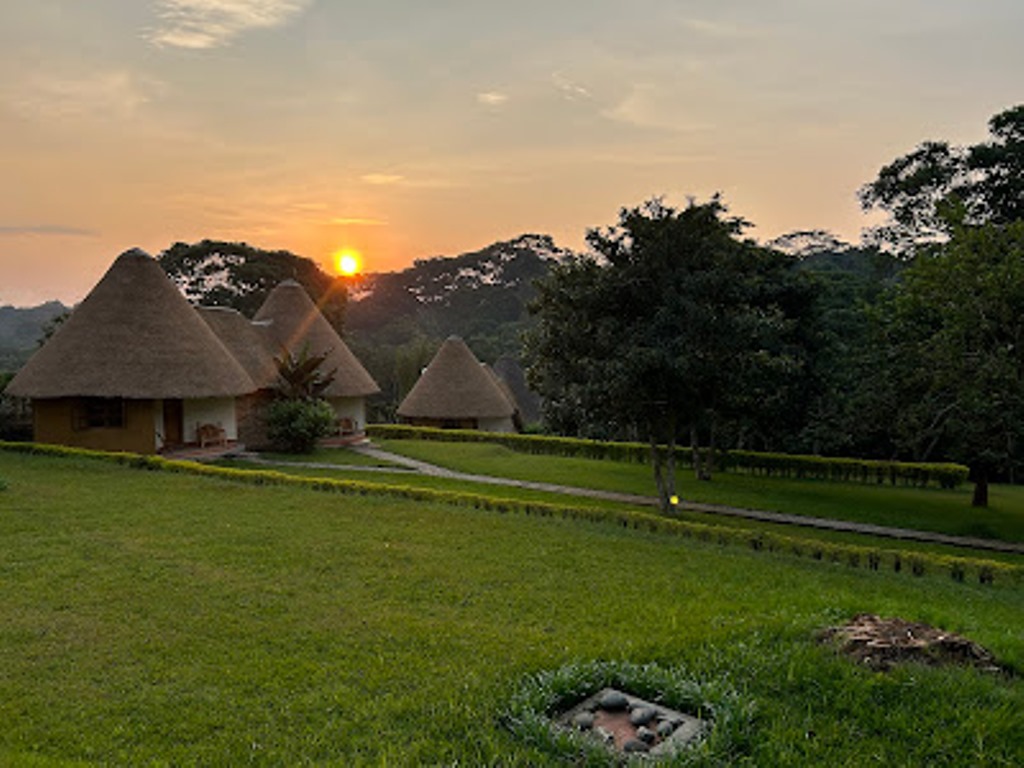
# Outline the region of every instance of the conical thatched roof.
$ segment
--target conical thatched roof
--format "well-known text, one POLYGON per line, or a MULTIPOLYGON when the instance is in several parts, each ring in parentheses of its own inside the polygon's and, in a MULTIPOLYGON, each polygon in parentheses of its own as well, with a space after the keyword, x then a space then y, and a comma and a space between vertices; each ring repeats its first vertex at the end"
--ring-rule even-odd
POLYGON ((38 399, 81 396, 144 399, 222 397, 239 395, 255 390, 252 380, 183 296, 153 258, 137 248, 121 254, 93 290, 9 384, 8 393, 38 399))
POLYGON ((461 338, 453 336, 446 340, 399 407, 397 415, 407 418, 442 419, 503 418, 513 416, 513 407, 492 376, 481 364, 461 338))
POLYGON ((325 374, 335 368, 334 379, 324 392, 325 397, 359 397, 378 393, 380 388, 312 301, 302 286, 294 280, 286 280, 273 289, 255 316, 257 322, 269 322, 269 331, 277 345, 297 356, 306 344, 311 354, 328 354, 322 368, 325 374))
POLYGON ((269 323, 253 323, 235 309, 226 307, 201 307, 197 308, 202 318, 249 375, 258 388, 272 388, 277 380, 277 366, 273 357, 280 352, 270 332, 269 323))

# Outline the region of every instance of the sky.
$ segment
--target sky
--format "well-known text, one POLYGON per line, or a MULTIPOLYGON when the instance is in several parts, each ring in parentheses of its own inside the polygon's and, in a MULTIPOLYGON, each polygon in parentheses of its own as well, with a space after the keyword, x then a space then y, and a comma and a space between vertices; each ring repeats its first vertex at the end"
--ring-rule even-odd
POLYGON ((395 271, 420 258, 463 253, 525 233, 551 234, 560 246, 582 250, 586 229, 614 225, 620 209, 660 195, 677 207, 720 191, 731 211, 755 224, 748 234, 762 241, 793 230, 825 228, 852 242, 873 219, 860 211, 855 192, 886 164, 929 138, 969 145, 986 139, 989 117, 1024 100, 1024 4, 1018 0, 543 0, 1 0, 0 5, 0 305, 81 300, 121 251, 137 246, 155 255, 175 242, 219 239, 296 252, 325 265, 340 248, 358 250, 368 271, 395 271))

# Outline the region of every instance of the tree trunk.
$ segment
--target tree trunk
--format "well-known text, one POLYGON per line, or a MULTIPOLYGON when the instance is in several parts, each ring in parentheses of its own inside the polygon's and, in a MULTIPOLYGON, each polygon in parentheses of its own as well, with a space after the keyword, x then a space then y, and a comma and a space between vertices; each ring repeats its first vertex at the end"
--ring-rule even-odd
POLYGON ((972 506, 985 508, 988 507, 989 485, 988 470, 976 470, 974 474, 974 488, 972 502, 972 506))
POLYGON ((696 426, 691 426, 691 448, 693 456, 693 463, 696 480, 711 480, 710 472, 704 460, 699 444, 699 438, 696 426))
POLYGON ((667 490, 665 484, 659 447, 655 431, 652 426, 649 430, 649 438, 650 454, 654 477, 659 499, 660 506, 663 512, 667 511, 668 503, 668 499, 667 490))
POLYGON ((716 420, 713 412, 710 419, 709 434, 709 449, 706 476, 701 479, 712 480, 712 474, 718 470, 716 454, 716 420))
POLYGON ((678 505, 678 498, 676 490, 676 441, 674 423, 673 419, 673 427, 668 440, 667 451, 668 449, 666 471, 668 478, 668 488, 670 507, 670 512, 675 512, 678 505))
POLYGON ((702 463, 702 459, 699 447, 699 442, 698 431, 695 424, 691 424, 690 431, 690 445, 692 456, 692 463, 696 479, 701 479, 704 471, 702 463))
POLYGON ((675 477, 675 417, 669 417, 669 434, 667 448, 667 452, 658 444, 657 433, 653 426, 649 426, 649 439, 651 460, 661 509, 664 514, 671 514, 675 512, 677 503, 675 477))

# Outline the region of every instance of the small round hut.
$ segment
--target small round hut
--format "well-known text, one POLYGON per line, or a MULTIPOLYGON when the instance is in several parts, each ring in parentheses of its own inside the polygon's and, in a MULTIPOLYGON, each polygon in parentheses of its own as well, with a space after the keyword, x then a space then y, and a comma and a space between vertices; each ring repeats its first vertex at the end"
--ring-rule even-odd
POLYGON ((515 410, 512 403, 496 382, 494 377, 480 362, 461 338, 452 335, 445 341, 399 407, 397 413, 402 422, 414 425, 453 429, 476 429, 495 432, 515 432, 513 418, 515 410))

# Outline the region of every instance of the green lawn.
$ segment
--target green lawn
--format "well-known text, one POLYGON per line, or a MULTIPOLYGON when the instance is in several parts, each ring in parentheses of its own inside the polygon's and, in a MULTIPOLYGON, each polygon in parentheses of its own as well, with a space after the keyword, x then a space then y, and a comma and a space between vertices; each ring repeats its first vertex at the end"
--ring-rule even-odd
POLYGON ((93 460, 0 454, 0 586, 0 764, 515 765, 556 764, 540 749, 520 742, 501 723, 513 691, 531 675, 594 659, 653 664, 733 694, 749 714, 732 740, 702 764, 795 765, 1014 765, 1024 760, 1024 682, 1019 678, 912 666, 887 675, 859 669, 815 642, 814 631, 865 610, 921 620, 969 635, 1018 672, 1024 671, 1024 590, 873 572, 626 530, 618 526, 483 512, 461 507, 329 494, 292 488, 248 486, 210 478, 131 469, 93 460))
MULTIPOLYGON (((498 499, 511 498, 528 501, 538 501, 564 506, 620 510, 652 510, 619 502, 433 476, 409 472, 379 472, 369 473, 357 468, 347 468, 339 462, 324 461, 338 465, 329 469, 298 466, 293 458, 269 467, 242 460, 222 460, 215 463, 221 466, 250 470, 272 469, 300 477, 321 477, 340 480, 354 480, 363 484, 412 487, 472 494, 498 499)), ((808 541, 818 541, 915 552, 927 552, 945 555, 976 557, 1024 565, 1024 556, 937 544, 777 524, 726 516, 688 511, 681 515, 683 519, 707 525, 768 532, 808 541)), ((605 462, 600 462, 596 469, 600 470, 605 462)))
MULTIPOLYGON (((719 472, 711 482, 697 481, 685 467, 678 472, 680 496, 686 500, 861 522, 949 534, 1024 542, 1024 486, 993 485, 991 489, 991 506, 985 510, 970 507, 971 490, 966 487, 957 490, 925 489, 763 477, 719 472)), ((384 447, 395 452, 465 472, 641 494, 654 495, 651 469, 644 465, 518 453, 501 446, 483 443, 455 443, 409 440, 383 440, 384 447)))

